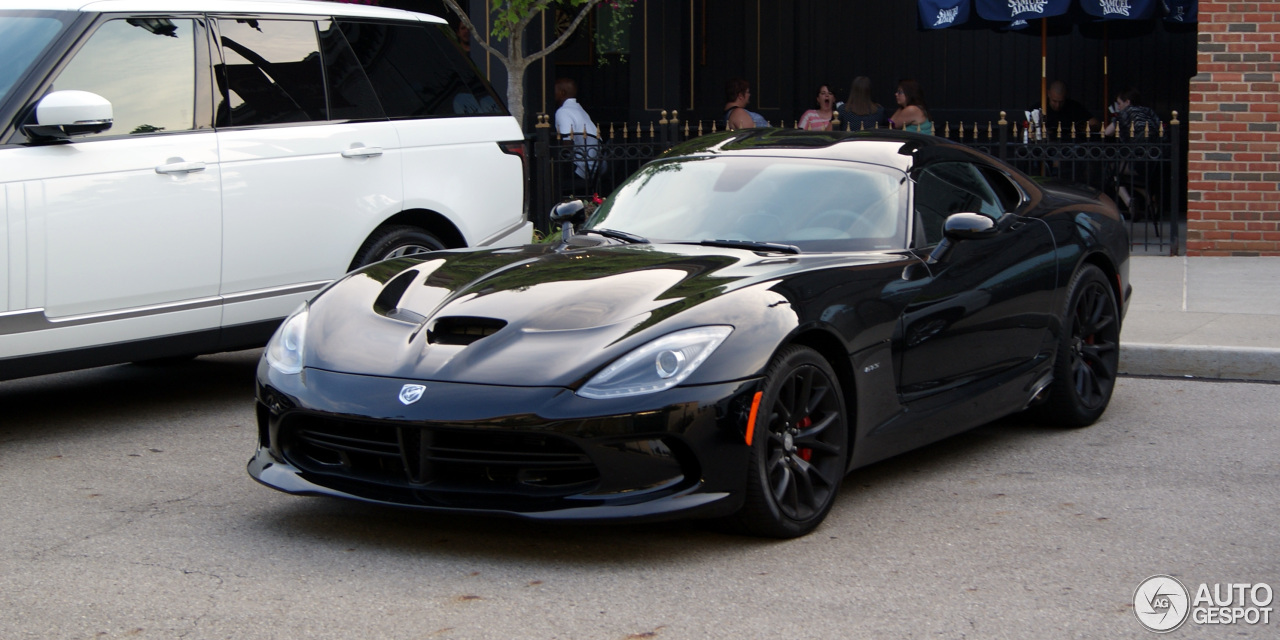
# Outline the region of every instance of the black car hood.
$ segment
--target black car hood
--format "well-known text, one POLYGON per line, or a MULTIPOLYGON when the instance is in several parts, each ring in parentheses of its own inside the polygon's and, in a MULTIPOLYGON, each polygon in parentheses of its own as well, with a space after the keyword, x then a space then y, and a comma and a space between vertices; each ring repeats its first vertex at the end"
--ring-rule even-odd
POLYGON ((549 245, 531 245, 520 248, 434 253, 422 259, 398 259, 376 264, 348 276, 313 300, 307 326, 306 367, 350 373, 429 380, 508 385, 574 386, 600 367, 658 335, 690 326, 735 323, 719 300, 746 288, 771 297, 758 308, 782 299, 767 288, 780 276, 837 262, 842 266, 892 259, 875 253, 863 260, 835 255, 786 256, 741 250, 679 245, 608 246, 560 251, 549 245))

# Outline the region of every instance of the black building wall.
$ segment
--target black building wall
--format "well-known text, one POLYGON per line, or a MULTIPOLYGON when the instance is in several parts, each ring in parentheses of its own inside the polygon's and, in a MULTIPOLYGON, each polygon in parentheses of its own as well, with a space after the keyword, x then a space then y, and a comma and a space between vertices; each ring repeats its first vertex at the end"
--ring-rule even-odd
MULTIPOLYGON (((554 111, 551 86, 557 76, 573 77, 580 85, 580 101, 598 122, 657 120, 662 110, 679 110, 682 119, 718 120, 723 114, 725 80, 733 76, 745 77, 753 84, 753 107, 772 122, 792 125, 805 109, 812 108, 818 83, 829 83, 839 99, 845 98, 853 76, 870 76, 876 99, 892 112, 897 79, 911 77, 921 82, 934 121, 987 122, 1006 109, 1011 118, 1040 99, 1041 27, 1035 22, 1023 32, 1004 32, 988 28, 965 28, 925 31, 918 29, 916 3, 910 0, 853 1, 842 0, 638 0, 631 30, 631 52, 624 58, 600 55, 591 47, 589 23, 566 48, 530 69, 526 82, 527 129, 536 113, 554 111)), ((1196 25, 1174 25, 1155 20, 1142 23, 1070 24, 1069 20, 1055 20, 1046 41, 1048 78, 1066 81, 1072 96, 1099 116, 1121 88, 1134 84, 1165 120, 1175 108, 1186 121, 1190 77, 1196 73, 1196 25), (1103 87, 1103 51, 1109 52, 1107 91, 1103 87)), ((476 45, 472 55, 501 93, 505 90, 505 72, 476 45)), ((453 21, 437 0, 386 0, 383 4, 436 13, 453 21)), ((555 19, 553 15, 536 23, 544 42, 554 37, 555 19)), ((485 2, 470 1, 472 20, 483 23, 485 2)))

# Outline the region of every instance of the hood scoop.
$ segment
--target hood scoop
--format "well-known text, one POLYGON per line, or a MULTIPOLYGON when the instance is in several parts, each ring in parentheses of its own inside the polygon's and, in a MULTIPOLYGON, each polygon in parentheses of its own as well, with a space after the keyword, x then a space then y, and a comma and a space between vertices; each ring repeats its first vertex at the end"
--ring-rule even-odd
POLYGON ((411 284, 419 275, 418 271, 413 268, 398 275, 385 285, 373 304, 374 312, 394 320, 416 325, 421 324, 427 319, 420 314, 406 309, 399 308, 400 300, 411 284))
POLYGON ((428 331, 428 343, 444 345, 468 345, 496 333, 507 325, 506 321, 493 318, 454 316, 438 318, 428 331))

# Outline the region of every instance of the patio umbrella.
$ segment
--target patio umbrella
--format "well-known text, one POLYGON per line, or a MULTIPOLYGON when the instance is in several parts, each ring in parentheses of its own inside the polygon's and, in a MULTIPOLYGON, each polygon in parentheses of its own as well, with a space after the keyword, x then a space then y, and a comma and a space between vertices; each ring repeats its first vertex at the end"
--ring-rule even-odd
POLYGON ((969 19, 971 11, 971 0, 918 0, 920 27, 927 30, 941 29, 965 24, 969 19))

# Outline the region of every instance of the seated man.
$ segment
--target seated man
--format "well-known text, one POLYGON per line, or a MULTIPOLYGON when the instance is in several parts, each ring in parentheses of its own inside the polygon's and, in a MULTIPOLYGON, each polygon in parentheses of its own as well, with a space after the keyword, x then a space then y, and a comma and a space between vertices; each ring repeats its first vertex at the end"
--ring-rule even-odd
POLYGON ((1068 140, 1072 138, 1072 127, 1074 126, 1076 136, 1083 138, 1088 131, 1097 129, 1100 123, 1082 104, 1068 97, 1065 83, 1057 79, 1049 85, 1046 96, 1048 107, 1042 110, 1042 120, 1047 138, 1051 140, 1057 140, 1059 136, 1059 125, 1061 129, 1061 137, 1068 140))

